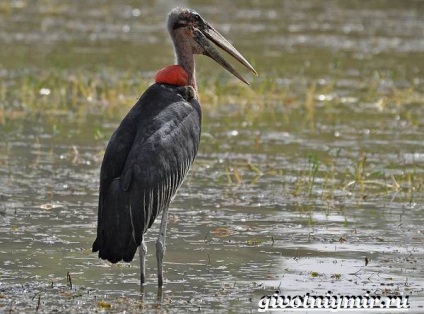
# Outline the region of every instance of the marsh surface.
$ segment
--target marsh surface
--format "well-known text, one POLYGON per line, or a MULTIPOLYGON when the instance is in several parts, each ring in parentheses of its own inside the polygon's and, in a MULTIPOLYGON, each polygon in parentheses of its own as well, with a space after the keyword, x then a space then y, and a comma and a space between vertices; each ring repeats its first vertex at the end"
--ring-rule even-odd
POLYGON ((158 69, 173 62, 173 55, 163 19, 174 5, 151 1, 141 7, 140 1, 15 1, 0 3, 0 219, 0 310, 72 311, 161 309, 167 312, 228 310, 232 312, 256 312, 260 298, 280 288, 283 294, 347 294, 410 295, 411 308, 419 313, 424 305, 424 228, 423 194, 424 168, 424 38, 424 4, 419 1, 398 2, 388 1, 233 1, 222 8, 196 0, 183 4, 196 10, 238 48, 261 74, 258 78, 247 75, 252 87, 242 86, 210 60, 198 57, 198 74, 204 115, 201 148, 190 174, 171 205, 165 261, 166 282, 161 303, 157 303, 154 246, 158 223, 145 235, 149 252, 145 301, 140 302, 138 257, 130 264, 110 265, 90 252, 96 229, 99 168, 108 138, 158 69), (66 279, 68 271, 72 280, 72 289, 66 279))

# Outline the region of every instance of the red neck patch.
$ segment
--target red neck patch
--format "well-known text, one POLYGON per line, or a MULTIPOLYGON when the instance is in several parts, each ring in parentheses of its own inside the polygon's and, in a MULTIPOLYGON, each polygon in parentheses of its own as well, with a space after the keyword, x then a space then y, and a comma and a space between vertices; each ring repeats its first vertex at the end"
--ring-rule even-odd
POLYGON ((184 86, 188 85, 188 75, 184 69, 179 65, 172 65, 164 68, 157 72, 156 76, 155 77, 155 82, 159 84, 167 84, 179 86, 184 86))

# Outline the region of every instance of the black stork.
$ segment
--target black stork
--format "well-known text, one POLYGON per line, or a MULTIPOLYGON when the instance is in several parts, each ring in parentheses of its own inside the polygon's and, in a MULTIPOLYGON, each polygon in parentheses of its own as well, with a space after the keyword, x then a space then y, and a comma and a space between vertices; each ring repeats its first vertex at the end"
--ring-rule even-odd
POLYGON ((188 172, 196 156, 199 146, 201 130, 201 114, 196 83, 194 54, 202 54, 210 57, 242 81, 248 84, 243 78, 230 64, 225 61, 211 43, 215 44, 228 53, 250 70, 256 74, 255 70, 235 48, 197 13, 190 9, 175 8, 169 13, 167 21, 168 29, 173 41, 177 65, 166 67, 157 73, 154 84, 147 89, 123 120, 110 139, 101 165, 97 236, 91 251, 98 252, 99 257, 114 263, 121 261, 131 262, 139 246, 141 285, 145 284, 145 259, 147 251, 143 236, 147 229, 151 227, 158 215, 162 214, 159 236, 156 242, 156 253, 158 268, 158 286, 163 287, 163 258, 165 250, 166 229, 169 205, 188 172))

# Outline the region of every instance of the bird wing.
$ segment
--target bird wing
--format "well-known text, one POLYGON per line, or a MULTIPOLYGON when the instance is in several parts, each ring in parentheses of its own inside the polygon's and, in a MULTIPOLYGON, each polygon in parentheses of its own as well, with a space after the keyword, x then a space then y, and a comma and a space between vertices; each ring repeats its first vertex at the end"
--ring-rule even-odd
POLYGON ((154 84, 145 93, 124 119, 113 135, 108 145, 102 165, 99 202, 98 234, 93 246, 93 251, 99 251, 99 257, 115 262, 120 260, 131 261, 137 248, 141 243, 144 233, 152 224, 160 212, 169 205, 172 198, 183 181, 196 155, 200 139, 201 116, 200 107, 196 99, 187 99, 186 87, 178 87, 161 84, 154 84))

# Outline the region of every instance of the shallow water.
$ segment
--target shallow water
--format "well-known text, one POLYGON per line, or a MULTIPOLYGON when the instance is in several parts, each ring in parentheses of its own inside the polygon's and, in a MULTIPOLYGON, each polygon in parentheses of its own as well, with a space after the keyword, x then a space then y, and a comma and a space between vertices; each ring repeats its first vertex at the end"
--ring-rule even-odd
MULTIPOLYGON (((15 1, 0 7, 0 53, 2 88, 0 109, 24 108, 24 114, 2 121, 0 129, 0 310, 12 310, 67 311, 119 310, 161 309, 168 312, 187 310, 207 312, 225 310, 255 312, 262 295, 272 295, 277 287, 285 294, 323 294, 330 290, 335 294, 408 294, 413 311, 420 312, 424 306, 423 239, 424 120, 423 116, 424 91, 423 60, 424 4, 412 1, 400 5, 390 1, 305 1, 233 2, 223 9, 195 1, 184 4, 195 9, 235 44, 260 72, 260 78, 248 76, 253 88, 263 93, 264 105, 249 107, 231 103, 205 107, 201 149, 189 176, 171 205, 165 261, 166 283, 160 303, 157 296, 154 249, 158 223, 146 235, 148 248, 147 283, 144 300, 140 300, 138 257, 130 264, 109 265, 90 252, 95 235, 99 170, 105 144, 123 116, 103 116, 90 112, 81 116, 72 111, 49 114, 34 110, 31 104, 13 102, 7 93, 21 90, 14 78, 51 69, 99 71, 112 74, 139 68, 137 75, 148 76, 173 58, 162 20, 172 5, 155 1, 142 7, 136 1, 92 1, 79 5, 64 1, 15 1), (288 91, 283 99, 273 97, 261 84, 267 76, 275 77, 276 87, 288 91), (69 271, 72 288, 66 278, 69 271)), ((213 75, 227 82, 228 78, 213 62, 199 58, 199 78, 213 75)))

